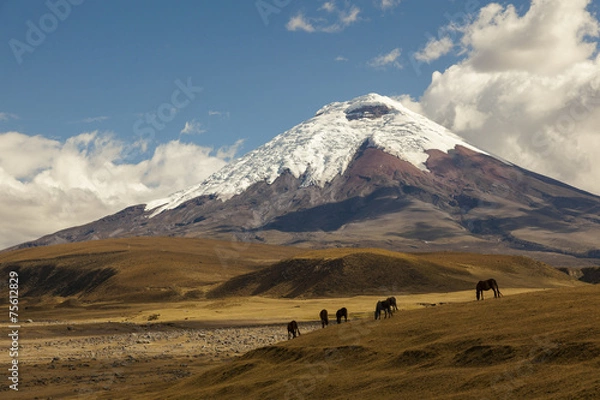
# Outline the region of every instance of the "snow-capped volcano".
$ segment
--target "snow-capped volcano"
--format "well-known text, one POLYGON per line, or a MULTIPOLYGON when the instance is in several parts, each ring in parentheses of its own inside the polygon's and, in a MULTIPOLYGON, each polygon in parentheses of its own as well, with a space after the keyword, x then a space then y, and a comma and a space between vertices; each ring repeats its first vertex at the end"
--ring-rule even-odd
POLYGON ((369 147, 379 149, 402 160, 407 161, 421 170, 427 170, 425 163, 429 156, 425 151, 434 149, 446 152, 458 145, 481 152, 445 128, 420 115, 409 110, 396 100, 373 93, 349 101, 332 103, 323 107, 310 119, 277 136, 269 142, 224 167, 200 184, 147 204, 145 209, 152 212, 153 216, 165 210, 172 209, 191 199, 204 195, 215 195, 223 201, 241 193, 257 182, 273 183, 285 170, 290 171, 293 176, 301 179, 304 186, 312 185, 323 186, 345 172, 359 148, 367 143, 369 147))
POLYGON ((23 245, 32 246, 106 238, 140 236, 167 236, 202 237, 304 246, 371 246, 398 250, 523 251, 573 257, 600 259, 597 238, 600 233, 600 198, 585 192, 503 161, 473 147, 445 128, 408 109, 396 100, 375 94, 370 94, 349 101, 332 103, 321 108, 314 116, 229 164, 199 184, 176 193, 167 198, 133 206, 89 224, 64 230, 23 245))

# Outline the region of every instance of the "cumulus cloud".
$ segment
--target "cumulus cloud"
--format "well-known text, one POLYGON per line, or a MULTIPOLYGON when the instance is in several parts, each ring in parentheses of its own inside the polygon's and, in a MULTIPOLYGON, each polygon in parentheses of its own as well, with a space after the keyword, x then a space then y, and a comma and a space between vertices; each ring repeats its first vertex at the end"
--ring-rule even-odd
POLYGON ((457 28, 462 49, 462 59, 442 72, 434 72, 430 85, 419 100, 418 108, 426 115, 460 134, 473 144, 524 167, 596 193, 600 193, 600 132, 600 59, 597 52, 597 40, 600 24, 588 10, 590 0, 534 0, 526 12, 519 14, 512 5, 504 6, 493 3, 482 8, 472 21, 457 28))
POLYGON ((334 1, 327 1, 317 10, 321 15, 314 17, 306 17, 302 11, 291 17, 286 25, 286 29, 290 31, 302 31, 310 33, 318 32, 331 33, 338 33, 360 20, 359 15, 361 11, 358 7, 351 5, 347 5, 341 9, 334 1))
POLYGON ((368 66, 375 68, 385 68, 389 66, 399 69, 403 68, 401 64, 398 60, 401 56, 401 52, 400 48, 395 48, 388 53, 380 55, 374 58, 368 62, 368 66))
POLYGON ((420 52, 415 53, 414 57, 419 61, 429 63, 434 61, 447 54, 451 51, 454 46, 453 40, 449 37, 444 37, 440 39, 431 38, 428 42, 424 48, 420 52))
POLYGON ((31 136, 16 132, 0 133, 0 221, 0 249, 39 237, 45 234, 91 221, 134 204, 140 204, 166 196, 182 188, 198 183, 223 166, 234 157, 242 142, 237 142, 231 146, 216 150, 178 141, 172 141, 157 147, 151 157, 136 163, 126 162, 127 146, 109 134, 94 132, 83 133, 62 142, 38 136, 31 136))
POLYGON ((598 36, 598 22, 586 9, 591 0, 572 0, 568 1, 550 0, 532 1, 529 11, 521 17, 512 4, 506 7, 493 3, 481 9, 478 18, 472 23, 462 28, 463 33, 462 44, 469 53, 469 64, 479 71, 488 72, 511 70, 523 70, 531 72, 552 75, 560 73, 574 64, 587 59, 596 51, 596 43, 587 39, 598 36))

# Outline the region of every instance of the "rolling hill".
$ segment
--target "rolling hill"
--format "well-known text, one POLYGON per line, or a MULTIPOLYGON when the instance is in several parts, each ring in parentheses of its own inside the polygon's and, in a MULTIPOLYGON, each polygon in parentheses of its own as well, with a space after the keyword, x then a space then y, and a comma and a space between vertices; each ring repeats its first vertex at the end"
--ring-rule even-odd
POLYGON ((212 285, 270 263, 299 254, 302 250, 296 248, 203 239, 169 238, 131 238, 127 239, 113 239, 24 249, 0 253, 0 269, 6 276, 9 270, 17 270, 21 279, 20 294, 22 298, 30 301, 42 299, 50 304, 55 300, 74 298, 84 302, 109 301, 119 301, 138 302, 191 299, 204 297, 204 290, 212 285))
POLYGON ((306 398, 317 399, 504 399, 508 398, 533 399, 597 399, 600 395, 600 380, 597 373, 600 363, 600 287, 592 286, 583 288, 557 289, 490 300, 399 312, 387 320, 360 319, 316 331, 293 340, 255 350, 197 376, 190 377, 170 388, 168 393, 146 393, 144 399, 245 398, 252 399, 306 398))
POLYGON ((146 237, 148 238, 112 239, 23 249, 0 253, 0 271, 7 274, 10 269, 18 271, 21 283, 20 294, 23 299, 47 305, 65 302, 127 302, 131 303, 177 301, 220 297, 251 296, 313 298, 318 297, 345 297, 364 294, 445 292, 472 289, 478 280, 495 277, 502 287, 556 287, 581 284, 574 277, 527 257, 460 253, 406 254, 377 249, 334 249, 312 250, 290 247, 201 239, 146 237))
POLYGON ((406 254, 376 249, 331 249, 314 251, 289 259, 283 260, 265 268, 232 278, 209 292, 207 297, 261 296, 295 298, 341 297, 361 295, 447 292, 473 289, 477 281, 494 277, 503 284, 513 287, 553 287, 573 284, 573 280, 565 274, 546 264, 521 256, 480 255, 461 253, 406 254))

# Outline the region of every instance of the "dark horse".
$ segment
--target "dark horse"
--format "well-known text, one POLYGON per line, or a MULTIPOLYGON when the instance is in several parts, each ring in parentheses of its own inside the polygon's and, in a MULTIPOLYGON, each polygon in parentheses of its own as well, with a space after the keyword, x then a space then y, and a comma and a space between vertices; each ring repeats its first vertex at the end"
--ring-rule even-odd
POLYGON ((323 328, 328 325, 329 321, 328 317, 328 313, 326 309, 323 309, 319 314, 322 325, 322 329, 323 328))
POLYGON ((347 322, 348 316, 347 308, 343 307, 336 312, 336 320, 339 325, 341 322, 341 318, 344 317, 345 322, 347 322))
POLYGON ((390 297, 385 300, 389 301, 391 309, 397 311, 398 311, 398 309, 396 299, 395 297, 390 297))
POLYGON ((483 293, 484 289, 486 291, 492 289, 494 293, 494 298, 500 297, 502 296, 497 283, 495 279, 489 279, 485 281, 479 281, 476 286, 476 294, 477 300, 483 300, 484 298, 483 293))
POLYGON ((293 319, 290 323, 289 322, 287 327, 288 333, 288 340, 289 340, 296 337, 296 335, 300 336, 300 333, 297 322, 294 320, 293 319))
POLYGON ((392 317, 393 313, 392 314, 391 304, 389 299, 385 299, 387 300, 377 302, 375 313, 375 320, 380 319, 381 311, 384 311, 384 318, 391 317, 392 317))

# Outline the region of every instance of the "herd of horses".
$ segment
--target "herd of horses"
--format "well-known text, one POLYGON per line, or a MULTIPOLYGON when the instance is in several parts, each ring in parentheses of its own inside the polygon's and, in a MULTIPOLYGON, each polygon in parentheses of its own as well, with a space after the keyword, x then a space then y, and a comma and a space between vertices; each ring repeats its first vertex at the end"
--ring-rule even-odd
MULTIPOLYGON (((375 321, 381 319, 381 313, 384 312, 384 319, 393 316, 393 312, 398 310, 396 299, 395 297, 390 297, 388 298, 377 302, 374 314, 375 321)), ((483 281, 479 281, 476 286, 476 296, 477 300, 484 300, 483 291, 493 290, 495 299, 502 296, 495 278, 483 281)), ((294 319, 287 325, 288 335, 288 340, 300 335, 298 324, 294 319)), ((346 323, 348 319, 348 312, 347 308, 343 307, 336 312, 336 320, 339 325, 341 321, 343 317, 346 323)), ((319 316, 323 329, 329 324, 329 317, 327 309, 320 310, 319 316)))

